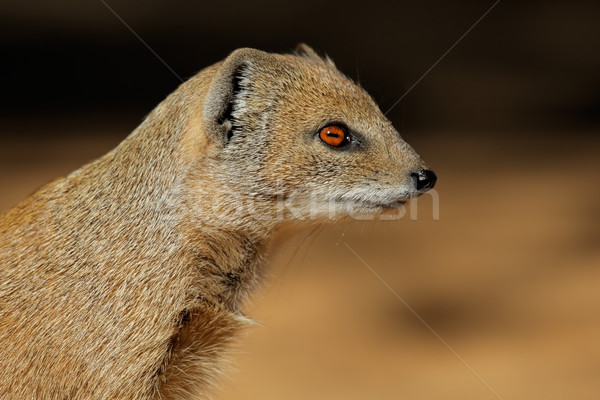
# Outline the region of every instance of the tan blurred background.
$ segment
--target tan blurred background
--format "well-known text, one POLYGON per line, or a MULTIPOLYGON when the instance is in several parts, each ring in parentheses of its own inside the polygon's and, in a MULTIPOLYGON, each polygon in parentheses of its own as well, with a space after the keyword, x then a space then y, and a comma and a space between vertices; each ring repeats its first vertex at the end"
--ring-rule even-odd
MULTIPOLYGON (((216 395, 217 399, 599 399, 600 395, 600 190, 598 183, 600 167, 600 5, 596 2, 501 2, 431 70, 389 114, 391 120, 438 174, 439 220, 433 220, 431 197, 420 199, 416 221, 407 217, 395 222, 360 221, 306 232, 290 240, 272 259, 269 280, 247 307, 247 313, 259 322, 239 343, 234 367, 216 395)), ((343 72, 361 81, 386 111, 492 6, 493 2, 342 2, 310 1, 294 5, 272 1, 203 5, 180 1, 129 2, 121 0, 106 1, 120 19, 100 1, 4 2, 0 4, 0 46, 3 64, 0 118, 0 211, 9 208, 45 183, 108 151, 127 135, 151 108, 178 85, 178 79, 121 21, 125 22, 183 79, 238 47, 250 46, 272 51, 290 51, 299 40, 332 57, 343 72)))

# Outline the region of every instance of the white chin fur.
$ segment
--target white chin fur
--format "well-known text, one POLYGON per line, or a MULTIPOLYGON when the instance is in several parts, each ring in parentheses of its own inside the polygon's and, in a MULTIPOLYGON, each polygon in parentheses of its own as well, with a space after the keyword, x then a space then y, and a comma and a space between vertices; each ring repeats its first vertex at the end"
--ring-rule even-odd
POLYGON ((332 219, 338 219, 349 216, 356 217, 373 215, 386 211, 402 208, 405 202, 417 194, 415 190, 400 187, 393 190, 376 190, 360 188, 355 189, 345 192, 340 191, 320 193, 312 193, 310 197, 303 196, 294 200, 290 199, 287 208, 296 219, 319 219, 323 218, 332 219))

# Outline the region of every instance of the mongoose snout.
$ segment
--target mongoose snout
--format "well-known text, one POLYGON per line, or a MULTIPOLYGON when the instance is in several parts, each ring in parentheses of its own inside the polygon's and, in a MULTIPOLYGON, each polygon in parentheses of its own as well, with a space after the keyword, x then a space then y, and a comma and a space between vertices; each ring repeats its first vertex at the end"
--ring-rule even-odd
POLYGON ((411 176, 415 179, 415 183, 416 187, 419 192, 424 192, 429 190, 433 188, 437 180, 437 177, 433 170, 427 169, 422 169, 417 173, 412 173, 411 176))

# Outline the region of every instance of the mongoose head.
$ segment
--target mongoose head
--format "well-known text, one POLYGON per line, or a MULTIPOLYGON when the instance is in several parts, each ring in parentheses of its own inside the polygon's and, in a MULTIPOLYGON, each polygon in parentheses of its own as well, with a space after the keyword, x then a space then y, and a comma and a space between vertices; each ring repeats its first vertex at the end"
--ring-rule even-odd
POLYGON ((372 98, 358 85, 338 71, 330 58, 323 59, 307 46, 300 45, 295 54, 271 54, 251 49, 238 49, 218 66, 204 102, 203 117, 205 131, 216 150, 210 164, 211 180, 235 197, 238 205, 244 204, 266 218, 291 219, 334 219, 350 215, 374 214, 399 207, 410 198, 416 196, 433 187, 436 177, 410 145, 403 140, 372 98))

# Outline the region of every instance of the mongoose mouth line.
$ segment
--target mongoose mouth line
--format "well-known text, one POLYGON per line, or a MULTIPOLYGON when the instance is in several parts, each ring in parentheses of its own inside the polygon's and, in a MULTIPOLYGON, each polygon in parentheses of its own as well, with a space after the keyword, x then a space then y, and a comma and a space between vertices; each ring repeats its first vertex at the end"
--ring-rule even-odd
MULTIPOLYGON (((404 206, 409 199, 401 199, 390 201, 376 201, 364 199, 358 199, 350 202, 347 198, 335 198, 336 203, 348 205, 353 205, 358 208, 365 210, 365 213, 376 213, 381 210, 397 209, 404 206)), ((418 195, 410 196, 415 198, 418 195)))

